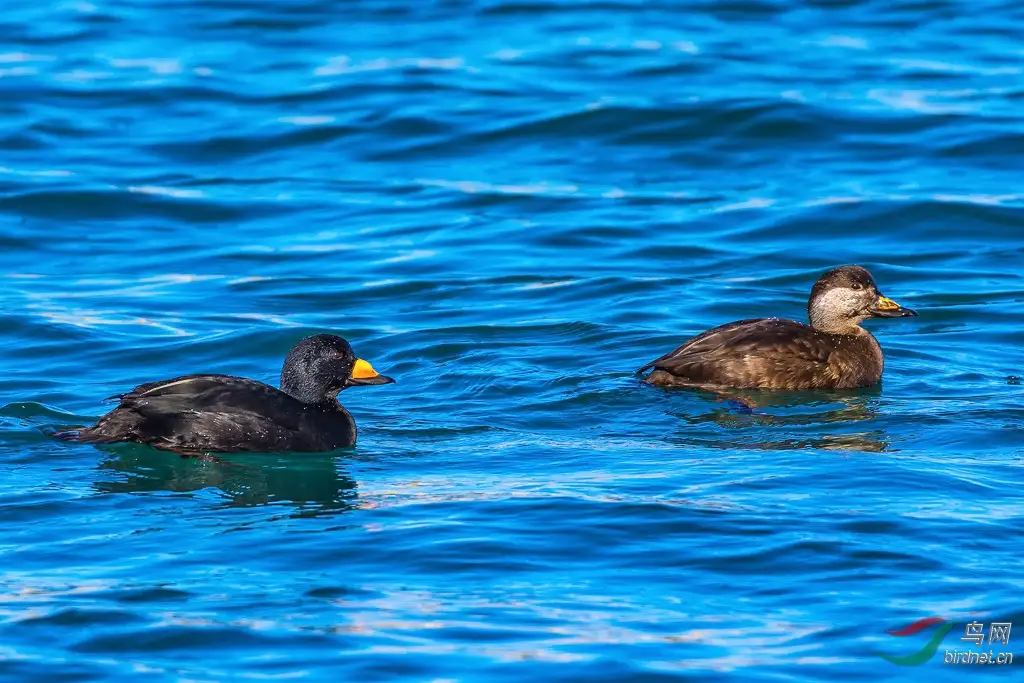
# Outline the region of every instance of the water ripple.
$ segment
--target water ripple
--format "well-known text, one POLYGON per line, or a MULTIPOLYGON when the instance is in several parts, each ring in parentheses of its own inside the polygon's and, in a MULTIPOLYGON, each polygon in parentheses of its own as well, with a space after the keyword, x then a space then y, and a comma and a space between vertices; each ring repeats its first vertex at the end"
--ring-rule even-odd
MULTIPOLYGON (((1022 219, 1019 6, 1002 0, 951 2, 689 2, 510 0, 358 3, 164 0, 153 3, 13 3, 0 21, 0 298, 5 314, 0 432, 3 448, 0 596, 0 677, 14 680, 308 678, 368 680, 654 680, 905 679, 908 672, 876 654, 910 655, 926 643, 886 634, 928 616, 955 622, 950 648, 966 621, 1024 621, 1015 539, 1024 521, 1018 484, 1024 463, 1022 219), (359 446, 338 453, 185 459, 133 445, 91 448, 51 440, 52 429, 86 424, 111 407, 102 400, 141 382, 191 372, 227 372, 276 383, 284 355, 297 338, 323 330, 342 334, 397 385, 342 393, 359 426, 359 446), (808 287, 825 268, 845 261, 868 265, 885 293, 919 310, 918 319, 869 321, 887 357, 883 385, 865 391, 742 395, 756 410, 712 394, 657 391, 633 378, 632 370, 713 324, 765 314, 805 319, 808 287)), ((939 682, 963 677, 934 659, 919 670, 939 682)))

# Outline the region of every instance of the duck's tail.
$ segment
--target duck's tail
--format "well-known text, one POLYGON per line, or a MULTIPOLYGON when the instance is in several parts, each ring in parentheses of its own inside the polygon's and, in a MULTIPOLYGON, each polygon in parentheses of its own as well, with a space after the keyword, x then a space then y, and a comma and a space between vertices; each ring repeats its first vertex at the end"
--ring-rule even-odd
POLYGON ((654 367, 654 366, 657 361, 652 361, 637 369, 633 371, 633 376, 639 376, 648 370, 654 367))
POLYGON ((58 431, 54 431, 49 434, 52 438, 68 442, 77 443, 105 443, 117 441, 93 428, 82 428, 80 429, 74 429, 58 431))

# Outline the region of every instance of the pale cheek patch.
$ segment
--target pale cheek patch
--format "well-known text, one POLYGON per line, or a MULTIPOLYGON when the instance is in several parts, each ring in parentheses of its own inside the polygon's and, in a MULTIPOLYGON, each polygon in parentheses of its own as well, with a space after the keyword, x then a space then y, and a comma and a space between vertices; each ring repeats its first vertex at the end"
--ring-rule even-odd
POLYGON ((824 315, 833 314, 838 314, 851 316, 856 314, 859 310, 856 293, 854 290, 847 288, 835 288, 829 290, 816 300, 814 307, 824 315))

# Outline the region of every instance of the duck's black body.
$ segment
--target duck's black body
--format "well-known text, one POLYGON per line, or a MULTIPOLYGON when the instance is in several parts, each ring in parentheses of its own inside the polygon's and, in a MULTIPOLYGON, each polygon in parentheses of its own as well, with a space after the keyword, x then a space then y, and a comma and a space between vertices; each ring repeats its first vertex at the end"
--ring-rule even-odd
POLYGON ((350 414, 334 400, 319 404, 306 404, 271 386, 253 380, 225 375, 189 375, 164 381, 144 384, 121 396, 119 406, 101 418, 94 427, 80 430, 77 441, 103 443, 123 441, 137 442, 172 451, 223 452, 308 452, 325 451, 352 446, 356 440, 356 425, 350 414))
POLYGON ((377 374, 369 364, 355 358, 346 340, 328 335, 317 335, 300 341, 287 356, 282 373, 281 390, 255 380, 219 374, 194 374, 143 384, 120 396, 118 407, 103 416, 93 427, 57 435, 67 439, 90 443, 134 442, 182 453, 215 452, 311 452, 328 451, 355 445, 357 430, 353 418, 336 400, 338 392, 348 386, 391 383, 391 379, 377 374))
POLYGON ((882 350, 876 339, 859 324, 869 317, 912 317, 917 313, 881 295, 867 270, 858 266, 843 266, 827 272, 814 284, 808 304, 810 325, 791 320, 775 318, 748 319, 721 325, 692 338, 673 351, 643 366, 637 372, 652 370, 645 382, 656 385, 720 389, 727 388, 780 390, 843 389, 873 386, 881 380, 884 364, 882 350))

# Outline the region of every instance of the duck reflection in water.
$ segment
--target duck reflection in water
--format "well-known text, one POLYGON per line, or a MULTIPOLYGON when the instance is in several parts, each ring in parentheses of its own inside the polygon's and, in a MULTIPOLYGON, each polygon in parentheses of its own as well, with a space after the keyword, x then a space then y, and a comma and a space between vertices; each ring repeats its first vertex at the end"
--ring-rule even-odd
POLYGON ((275 504, 296 506, 299 516, 345 511, 358 505, 357 483, 341 471, 341 458, 332 454, 270 455, 219 454, 215 457, 168 457, 167 453, 134 444, 106 446, 107 456, 99 463, 98 470, 119 475, 95 483, 96 489, 106 493, 137 493, 161 491, 188 492, 216 489, 223 498, 225 507, 254 507, 275 504))
MULTIPOLYGON (((880 392, 877 387, 851 392, 820 392, 735 391, 709 393, 716 407, 706 412, 683 411, 673 405, 666 412, 679 420, 678 433, 671 438, 682 444, 693 444, 718 448, 743 448, 773 450, 813 449, 874 452, 881 452, 891 448, 891 441, 882 429, 863 429, 845 432, 844 426, 863 425, 880 417, 878 406, 880 392)), ((664 397, 673 404, 687 395, 677 395, 664 397)), ((688 404, 694 399, 690 394, 688 404)))

